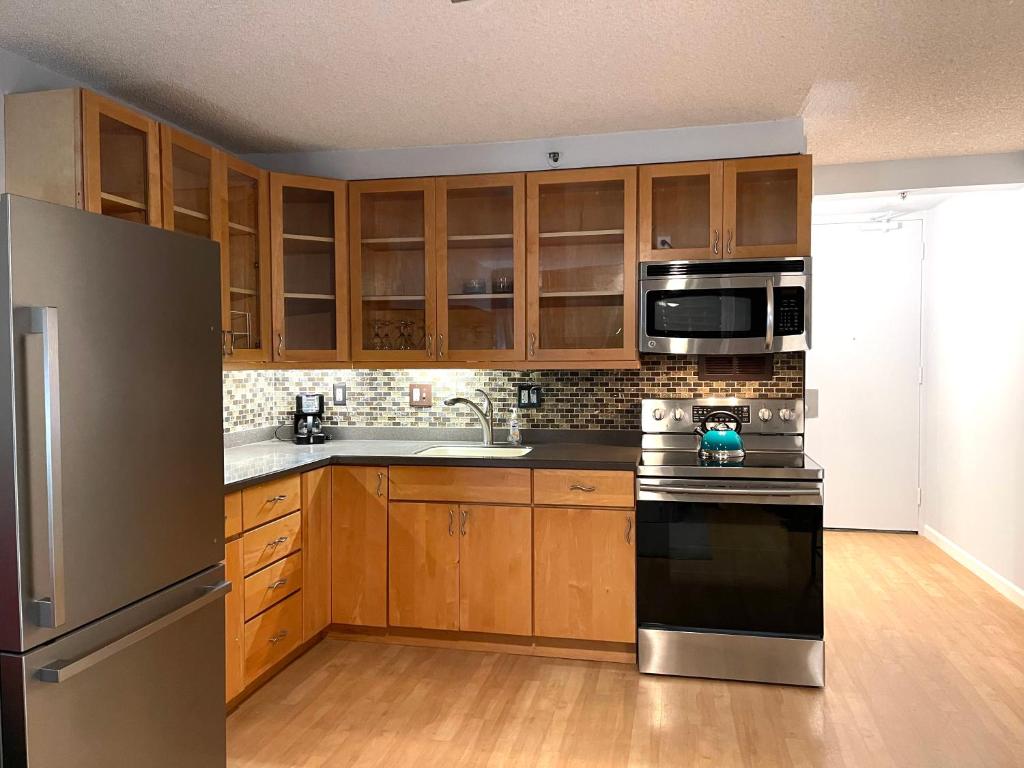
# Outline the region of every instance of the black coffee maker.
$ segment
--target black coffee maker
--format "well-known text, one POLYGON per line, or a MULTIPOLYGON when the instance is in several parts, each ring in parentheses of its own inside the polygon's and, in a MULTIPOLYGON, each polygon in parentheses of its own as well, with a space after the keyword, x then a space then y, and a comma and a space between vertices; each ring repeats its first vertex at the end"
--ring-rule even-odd
POLYGON ((325 401, 323 394, 298 394, 296 398, 296 408, 293 414, 294 442, 301 445, 323 444, 326 440, 326 435, 323 431, 322 425, 325 401))

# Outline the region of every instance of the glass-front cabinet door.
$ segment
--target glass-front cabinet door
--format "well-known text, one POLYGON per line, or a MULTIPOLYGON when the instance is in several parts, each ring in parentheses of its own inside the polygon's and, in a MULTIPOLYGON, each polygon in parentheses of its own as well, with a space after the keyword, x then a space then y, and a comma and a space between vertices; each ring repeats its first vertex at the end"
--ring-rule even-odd
POLYGON ((352 359, 362 361, 407 361, 436 360, 438 355, 435 322, 435 296, 436 284, 434 180, 429 178, 355 182, 350 184, 350 237, 352 300, 351 309, 352 359))
POLYGON ((528 282, 527 359, 539 361, 636 360, 636 167, 607 168, 533 173, 527 175, 527 276, 528 282))
POLYGON ((724 162, 724 259, 773 258, 810 255, 812 170, 812 158, 808 155, 783 156, 729 160, 724 162))
POLYGON ((155 121, 90 91, 82 91, 82 127, 85 203, 85 210, 158 227, 161 223, 160 182, 160 149, 158 125, 155 121))
POLYGON ((526 269, 525 248, 525 176, 521 174, 497 174, 493 175, 440 178, 436 180, 437 221, 437 360, 442 361, 525 360, 526 269))
POLYGON ((274 298, 273 359, 279 361, 334 361, 348 359, 348 334, 346 308, 348 301, 348 273, 346 255, 346 182, 337 180, 272 173, 270 177, 273 282, 274 298))
POLYGON ((270 360, 271 315, 270 306, 271 284, 270 251, 269 173, 231 156, 225 156, 220 168, 221 208, 223 212, 219 221, 222 260, 223 312, 223 327, 225 331, 225 360, 232 362, 265 361, 270 360))
POLYGON ((163 124, 160 128, 161 145, 162 219, 164 228, 219 241, 222 233, 215 223, 220 221, 223 195, 217 186, 220 180, 220 166, 222 154, 209 145, 163 124))
POLYGON ((722 197, 723 164, 719 161, 680 163, 641 166, 639 173, 639 260, 677 260, 721 259, 723 254, 722 197))

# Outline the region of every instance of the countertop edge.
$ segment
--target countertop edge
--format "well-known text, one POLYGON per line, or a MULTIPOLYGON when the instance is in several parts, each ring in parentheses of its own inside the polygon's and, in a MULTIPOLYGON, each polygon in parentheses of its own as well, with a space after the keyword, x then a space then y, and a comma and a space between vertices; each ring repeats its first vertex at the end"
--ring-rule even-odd
MULTIPOLYGON (((636 472, 640 456, 640 448, 635 448, 636 458, 632 462, 610 459, 532 458, 528 456, 520 458, 450 458, 409 456, 405 457, 372 455, 346 456, 335 455, 313 458, 305 462, 224 484, 224 493, 230 493, 283 476, 310 471, 327 466, 360 466, 365 465, 388 466, 445 466, 487 468, 562 469, 621 471, 636 472)), ((622 445, 614 447, 622 450, 622 445)))

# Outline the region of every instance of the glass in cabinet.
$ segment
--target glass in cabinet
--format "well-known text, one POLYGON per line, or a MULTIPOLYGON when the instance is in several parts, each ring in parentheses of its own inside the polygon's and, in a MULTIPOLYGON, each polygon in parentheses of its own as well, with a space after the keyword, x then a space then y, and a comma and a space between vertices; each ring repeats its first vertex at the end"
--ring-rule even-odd
POLYGON ((723 167, 721 161, 708 162, 677 163, 642 166, 639 170, 639 260, 675 260, 721 259, 723 254, 722 201, 723 167))
POLYGON ((351 315, 353 360, 407 361, 436 359, 435 316, 436 268, 434 234, 434 179, 399 179, 378 181, 354 182, 350 185, 350 223, 351 281, 353 288, 351 315))
POLYGON ((271 180, 272 263, 273 267, 274 303, 273 359, 285 361, 332 361, 347 359, 348 339, 345 309, 348 297, 345 240, 346 225, 345 210, 346 185, 345 181, 272 173, 271 180))
POLYGON ((533 173, 527 175, 527 270, 528 282, 527 359, 541 361, 582 361, 593 360, 626 361, 636 360, 636 167, 615 167, 533 173))
POLYGON ((223 200, 222 194, 215 189, 220 170, 221 154, 210 146, 168 126, 161 126, 161 180, 162 184, 163 226, 168 229, 219 241, 221 234, 215 223, 221 218, 219 207, 223 200))
POLYGON ((226 360, 238 362, 270 360, 271 328, 270 296, 271 292, 269 200, 269 176, 267 172, 233 157, 225 156, 220 171, 222 198, 221 233, 224 328, 226 335, 226 360))
POLYGON ((441 178, 436 181, 437 213, 438 292, 437 360, 468 361, 524 360, 525 356, 525 176, 521 174, 497 174, 493 175, 441 178))
POLYGON ((810 255, 812 168, 812 158, 808 155, 790 155, 724 161, 723 187, 724 207, 724 259, 805 256, 810 255))

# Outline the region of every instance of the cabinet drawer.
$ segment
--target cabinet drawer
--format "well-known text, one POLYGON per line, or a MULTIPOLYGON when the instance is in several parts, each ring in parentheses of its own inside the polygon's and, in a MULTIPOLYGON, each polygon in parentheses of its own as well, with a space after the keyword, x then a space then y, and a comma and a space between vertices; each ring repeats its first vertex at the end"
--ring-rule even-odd
POLYGON ((245 624, 245 663, 246 683, 251 682, 262 673, 286 656, 301 643, 302 626, 301 593, 296 593, 245 624))
POLYGON ((556 505, 633 508, 634 504, 634 473, 623 471, 568 470, 535 470, 533 477, 534 503, 540 505, 556 505))
POLYGON ((242 490, 242 512, 244 528, 248 530, 284 516, 299 509, 301 505, 301 484, 298 474, 282 478, 242 490))
POLYGON ((300 589, 302 585, 302 553, 296 553, 251 575, 245 579, 245 619, 248 620, 300 589))
POLYGON ((243 529, 242 522, 242 509, 241 492, 236 491, 232 493, 225 495, 224 502, 225 528, 225 538, 228 539, 241 533, 243 529))
POLYGON ((299 550, 301 546, 301 513, 295 512, 288 516, 246 533, 243 537, 243 559, 245 575, 248 575, 299 550))
POLYGON ((410 466, 399 466, 390 468, 390 500, 458 502, 476 503, 529 504, 531 500, 530 469, 410 466))

